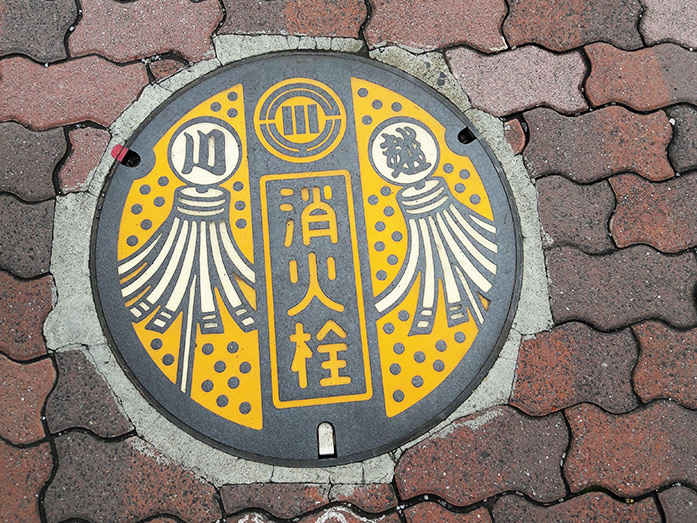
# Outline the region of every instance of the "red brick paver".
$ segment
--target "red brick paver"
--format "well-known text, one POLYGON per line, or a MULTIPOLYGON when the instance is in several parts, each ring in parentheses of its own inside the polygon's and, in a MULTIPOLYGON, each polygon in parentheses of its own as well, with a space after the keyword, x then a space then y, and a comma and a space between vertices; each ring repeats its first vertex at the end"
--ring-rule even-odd
POLYGON ((396 506, 398 502, 396 494, 391 484, 366 484, 362 485, 340 484, 332 486, 330 493, 330 499, 334 502, 345 502, 350 503, 367 512, 376 513, 383 512, 396 506))
POLYGON ((524 152, 525 164, 533 178, 551 174, 561 174, 579 183, 589 183, 614 174, 631 171, 654 181, 663 180, 673 176, 674 172, 667 158, 666 150, 671 138, 671 128, 667 117, 662 111, 644 115, 635 113, 621 107, 609 107, 576 117, 566 117, 548 109, 536 109, 524 113, 524 117, 529 126, 530 140, 524 152))
POLYGON ((28 444, 42 439, 45 435, 41 413, 46 397, 51 389, 55 378, 55 372, 51 359, 45 359, 32 363, 17 364, 0 354, 0 436, 15 444, 28 444))
POLYGON ((329 487, 320 485, 310 485, 279 483, 272 483, 268 484, 225 485, 221 489, 221 496, 226 513, 232 514, 248 508, 255 508, 262 509, 278 517, 285 518, 293 518, 326 505, 329 501, 329 487))
POLYGON ((42 132, 34 132, 14 122, 0 123, 0 191, 10 192, 27 202, 36 202, 52 198, 56 195, 53 183, 54 169, 65 154, 67 145, 63 129, 54 129, 42 132))
POLYGON ((400 460, 395 471, 396 484, 402 497, 406 499, 423 494, 435 494, 455 505, 467 505, 509 490, 519 490, 539 501, 551 501, 562 497, 565 491, 560 472, 560 460, 568 441, 567 429, 559 413, 541 418, 530 418, 509 407, 497 407, 456 421, 450 426, 406 451, 400 460), (477 474, 462 474, 475 469, 477 474))
POLYGON ((564 247, 551 249, 546 257, 550 283, 550 299, 553 317, 557 323, 573 320, 585 321, 599 330, 610 330, 625 327, 635 322, 650 318, 661 319, 674 326, 684 328, 697 325, 697 312, 694 305, 693 290, 697 280, 697 261, 692 253, 684 253, 678 256, 667 256, 645 246, 635 246, 603 256, 590 256, 573 248, 564 247))
POLYGON ((69 133, 69 138, 71 146, 71 152, 59 173, 58 177, 61 193, 79 192, 86 190, 89 182, 89 174, 98 164, 101 157, 104 153, 111 137, 108 131, 89 127, 72 129, 69 133))
POLYGON ((149 67, 150 71, 157 81, 162 80, 184 69, 186 65, 174 59, 163 59, 150 62, 149 67))
POLYGON ((105 442, 83 433, 71 432, 55 439, 58 456, 58 468, 55 476, 46 492, 45 505, 47 520, 52 523, 71 518, 80 518, 95 522, 134 521, 160 514, 171 514, 192 523, 216 521, 221 515, 213 487, 193 474, 172 463, 154 447, 135 437, 113 442, 105 442))
POLYGON ((504 33, 509 44, 517 46, 529 43, 535 43, 556 51, 566 51, 595 41, 605 41, 625 49, 635 49, 643 46, 637 27, 642 8, 638 0, 559 0, 552 2, 545 0, 509 0, 510 10, 503 27, 504 33))
POLYGON ((565 114, 572 114, 586 109, 587 105, 580 89, 586 70, 581 54, 574 52, 559 55, 534 46, 526 46, 517 49, 490 56, 465 48, 450 49, 446 54, 454 74, 471 100, 473 106, 498 116, 502 116, 532 108, 541 105, 547 106, 565 114))
POLYGON ((632 391, 631 374, 637 359, 636 344, 629 330, 608 334, 600 333, 581 323, 570 323, 557 327, 551 332, 541 333, 523 343, 520 350, 513 391, 509 403, 532 415, 541 416, 583 402, 595 403, 612 412, 623 412, 636 408, 637 402, 632 391))
POLYGON ((506 14, 505 0, 441 0, 437 2, 424 2, 420 0, 371 0, 373 14, 366 26, 365 33, 368 44, 373 47, 395 44, 423 50, 430 50, 460 44, 464 44, 484 52, 491 52, 505 50, 507 46, 501 34, 501 24, 506 14))
POLYGON ((90 56, 45 67, 24 58, 14 57, 0 60, 0 120, 16 120, 36 129, 45 129, 65 124, 89 121, 108 127, 124 109, 135 100, 148 81, 144 64, 118 66, 96 56, 90 56))
POLYGON ((691 52, 675 44, 664 44, 632 52, 619 50, 608 44, 598 43, 585 47, 591 63, 591 74, 586 83, 586 92, 593 105, 599 106, 614 102, 623 104, 640 111, 650 111, 677 103, 697 103, 697 92, 695 92, 693 80, 697 74, 697 53, 691 52))
POLYGON ((34 280, 24 281, 13 278, 10 274, 0 271, 0 302, 2 306, 2 314, 0 314, 0 351, 14 360, 29 360, 46 354, 46 347, 42 331, 43 322, 52 308, 53 288, 53 282, 51 276, 45 276, 34 280))
POLYGON ((566 414, 572 431, 572 443, 564 467, 564 474, 573 492, 578 492, 592 485, 604 487, 621 496, 638 496, 674 482, 685 481, 694 484, 697 479, 697 441, 694 437, 697 426, 697 413, 666 401, 660 401, 625 415, 614 416, 593 405, 585 404, 569 409, 566 414))
POLYGON ((596 254, 606 252, 614 247, 609 235, 609 220, 615 205, 615 199, 610 185, 604 180, 591 185, 579 185, 561 176, 548 176, 537 181, 536 185, 538 193, 538 208, 545 239, 548 246, 561 245, 571 245, 577 247, 587 253, 596 254))
POLYGON ((649 182, 634 175, 622 175, 611 178, 610 182, 617 198, 617 206, 611 221, 611 233, 616 244, 621 247, 642 243, 650 245, 663 252, 676 253, 697 245, 697 172, 657 184, 649 182))
POLYGON ((449 511, 437 503, 431 502, 424 502, 405 509, 404 513, 408 523, 430 523, 434 522, 445 523, 491 523, 491 517, 486 509, 482 508, 466 513, 455 513, 449 511))
POLYGON ((272 2, 265 0, 223 0, 227 14, 226 19, 218 32, 222 34, 286 34, 316 36, 329 36, 357 38, 367 15, 366 3, 362 0, 280 0, 272 2))
POLYGON ((493 512, 496 523, 517 523, 521 522, 554 523, 560 522, 569 523, 583 523, 591 521, 599 521, 633 523, 661 522, 661 517, 655 502, 651 497, 637 502, 623 503, 601 493, 589 493, 546 508, 533 504, 518 496, 504 496, 497 501, 494 507, 493 512))
POLYGON ((638 395, 646 402, 661 398, 672 399, 689 408, 697 409, 697 330, 677 331, 657 322, 646 322, 632 327, 639 343, 640 355, 634 374, 634 384, 638 395))
POLYGON ((125 3, 109 0, 81 0, 82 18, 69 40, 70 53, 75 57, 95 53, 118 62, 126 62, 162 53, 174 52, 191 61, 198 61, 213 57, 211 35, 220 22, 223 14, 220 4, 215 0, 205 0, 195 3, 190 0, 170 0, 163 2, 156 0, 141 0, 125 3))

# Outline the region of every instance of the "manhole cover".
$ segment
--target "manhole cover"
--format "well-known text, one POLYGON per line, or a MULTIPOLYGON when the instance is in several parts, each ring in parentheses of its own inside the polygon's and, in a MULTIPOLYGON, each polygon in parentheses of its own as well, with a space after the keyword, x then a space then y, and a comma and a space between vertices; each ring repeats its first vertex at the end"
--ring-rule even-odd
POLYGON ((128 146, 141 160, 116 165, 108 180, 96 226, 93 256, 97 298, 113 348, 137 385, 166 415, 199 437, 235 453, 262 461, 294 465, 327 465, 367 458, 398 446, 443 419, 474 390, 493 362, 507 334, 517 298, 521 259, 517 218, 502 170, 473 127, 454 106, 421 82, 398 71, 365 59, 318 53, 294 53, 252 60, 216 71, 165 102, 134 135, 128 146))

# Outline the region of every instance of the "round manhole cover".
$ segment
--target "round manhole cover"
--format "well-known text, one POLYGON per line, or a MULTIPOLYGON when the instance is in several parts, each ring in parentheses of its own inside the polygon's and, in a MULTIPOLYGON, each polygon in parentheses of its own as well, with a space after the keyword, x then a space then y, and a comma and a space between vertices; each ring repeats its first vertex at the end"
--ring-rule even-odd
POLYGON ((295 465, 337 464, 365 458, 390 450, 441 421, 474 390, 493 362, 507 334, 517 300, 521 258, 517 216, 500 166, 474 128, 452 104, 416 79, 370 60, 333 54, 294 53, 255 59, 218 70, 169 99, 144 123, 127 145, 141 161, 115 165, 105 189, 95 228, 93 262, 97 301, 114 350, 136 384, 164 414, 201 438, 237 454, 267 462, 295 465))

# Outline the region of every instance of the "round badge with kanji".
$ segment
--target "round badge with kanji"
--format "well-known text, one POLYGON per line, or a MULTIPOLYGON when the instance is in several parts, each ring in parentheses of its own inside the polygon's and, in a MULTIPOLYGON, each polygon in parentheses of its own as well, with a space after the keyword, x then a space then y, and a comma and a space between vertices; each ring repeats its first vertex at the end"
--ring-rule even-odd
POLYGON ((253 59, 217 70, 170 98, 136 131, 125 146, 140 162, 115 163, 106 185, 95 224, 92 259, 95 296, 112 349, 139 389, 167 417, 207 443, 247 458, 284 465, 323 466, 365 459, 395 448, 441 421, 472 393, 492 365, 508 333, 517 304, 522 266, 518 217, 503 170, 480 135, 456 107, 426 85, 400 71, 363 58, 326 53, 286 53, 253 59))

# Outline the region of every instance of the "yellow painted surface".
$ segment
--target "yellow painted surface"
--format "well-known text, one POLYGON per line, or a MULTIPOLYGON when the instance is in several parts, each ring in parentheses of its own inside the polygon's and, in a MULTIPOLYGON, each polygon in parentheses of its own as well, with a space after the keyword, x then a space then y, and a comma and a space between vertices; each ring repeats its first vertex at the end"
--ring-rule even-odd
MULTIPOLYGON (((226 121, 239 133, 242 148, 241 163, 236 173, 219 186, 231 193, 230 222, 235 241, 248 260, 254 261, 249 185, 249 174, 246 151, 246 132, 242 85, 238 84, 215 95, 191 110, 170 128, 154 147, 155 165, 150 173, 132 184, 121 219, 118 241, 118 257, 120 261, 131 255, 155 233, 171 212, 175 188, 186 185, 173 174, 168 162, 168 148, 171 137, 182 124, 197 117, 210 116, 226 121), (130 236, 137 236, 138 242, 133 246, 129 246, 126 239, 130 236), (159 198, 164 198, 164 205, 158 206, 159 198), (245 226, 241 228, 239 220, 244 220, 245 226)), ((230 317, 219 296, 217 297, 225 334, 205 334, 197 333, 192 381, 192 399, 206 408, 226 419, 250 428, 262 429, 262 419, 258 332, 244 333, 230 317), (213 389, 206 393, 202 387, 206 378, 213 382, 213 389), (227 348, 232 341, 240 345, 236 353, 230 353, 227 348), (202 349, 207 343, 213 346, 212 355, 203 354, 202 349), (224 372, 215 372, 214 365, 219 361, 225 364, 224 372), (239 379, 239 385, 233 389, 227 384, 232 378, 239 379), (217 401, 220 396, 227 398, 226 406, 219 407, 217 401), (249 404, 249 413, 240 412, 247 409, 249 404)), ((176 381, 182 319, 181 315, 163 335, 144 329, 150 318, 133 324, 136 333, 154 362, 172 382, 176 381), (162 348, 155 350, 150 347, 155 338, 162 340, 162 348), (166 365, 163 359, 168 353, 174 357, 174 363, 166 365)), ((254 306, 256 301, 253 288, 236 278, 243 292, 254 306)))
MULTIPOLYGON (((425 110, 408 99, 386 88, 365 80, 353 78, 352 88, 360 169, 373 290, 376 296, 386 289, 398 274, 407 254, 407 229, 395 195, 403 186, 389 183, 375 172, 369 160, 369 140, 375 128, 384 121, 397 116, 409 117, 421 122, 434 133, 440 148, 440 159, 438 167, 433 176, 445 179, 451 192, 462 203, 488 219, 493 220, 492 209, 481 179, 469 158, 452 152, 445 143, 445 128, 425 110), (475 194, 481 198, 478 204, 471 204, 470 197, 475 194), (394 264, 388 263, 388 255, 395 255, 398 261, 394 264), (463 179, 459 175, 462 170, 469 171, 469 178, 463 179), (380 279, 376 276, 380 270, 386 272, 386 278, 380 279), (368 95, 363 97, 358 94, 359 89, 367 89, 368 95), (378 202, 373 206, 368 199, 377 196, 378 202), (443 169, 449 163, 453 168, 450 174, 443 169), (464 192, 458 192, 457 184, 464 184, 464 192), (381 222, 386 226, 380 232, 377 226, 381 222), (399 104, 399 110, 395 110, 395 103, 399 104)), ((419 293, 419 277, 401 304, 378 320, 378 342, 387 417, 395 416, 422 400, 444 380, 463 358, 477 335, 478 329, 470 314, 470 321, 450 328, 447 323, 443 293, 440 288, 435 324, 431 333, 408 336, 419 293), (464 341, 458 342, 454 337, 460 333, 465 336, 464 341), (403 398, 400 402, 394 399, 395 393, 399 397, 401 392, 403 398), (421 386, 414 386, 420 380, 424 381, 421 386), (437 346, 446 348, 439 352, 437 346)))

